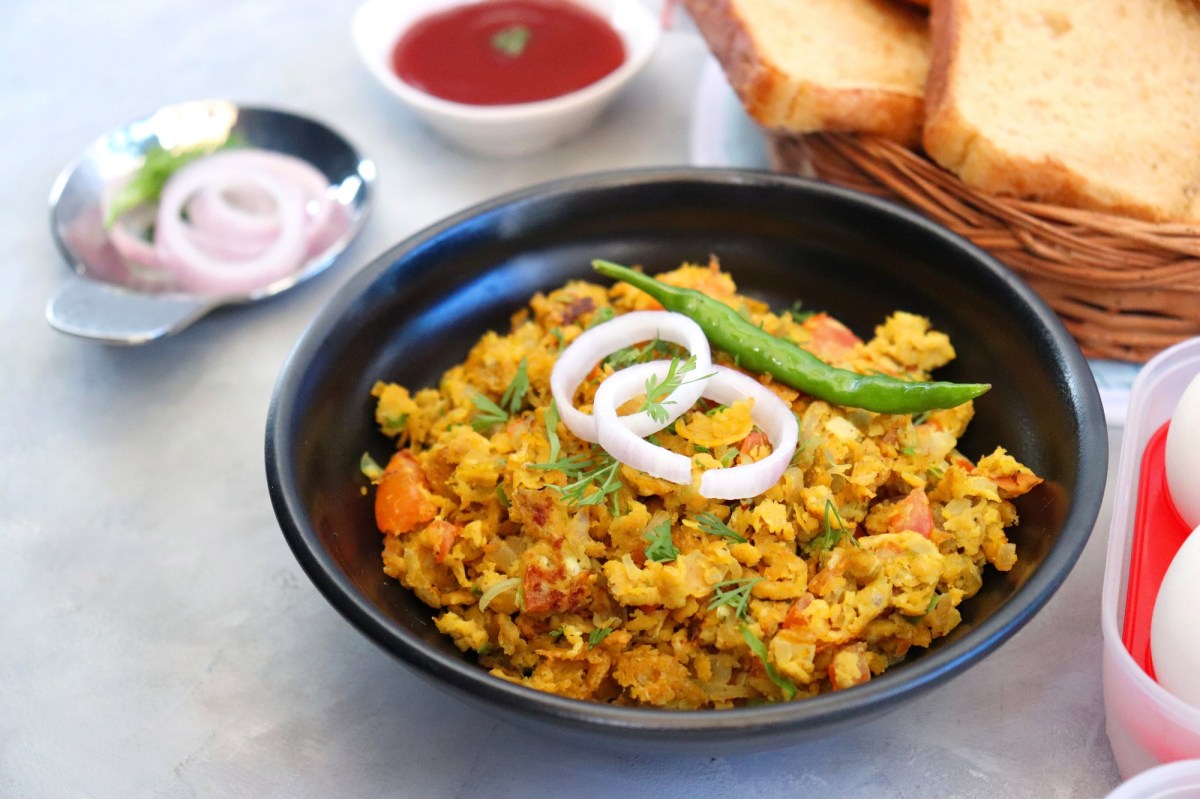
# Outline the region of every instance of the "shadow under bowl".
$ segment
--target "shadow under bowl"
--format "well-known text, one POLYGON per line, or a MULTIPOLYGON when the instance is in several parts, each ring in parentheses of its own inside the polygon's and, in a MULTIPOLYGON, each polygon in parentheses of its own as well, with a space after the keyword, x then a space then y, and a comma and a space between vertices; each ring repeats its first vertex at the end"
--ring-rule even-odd
POLYGON ((285 537, 302 566, 327 599, 362 633, 440 687, 519 724, 611 748, 719 754, 789 745, 876 717, 964 671, 1016 632, 1046 603, 1068 574, 1091 533, 1103 496, 1108 453, 1104 415, 1089 367, 1058 318, 1023 282, 981 250, 919 216, 883 201, 804 179, 751 172, 681 169, 597 174, 541 185, 473 207, 396 245, 351 280, 311 324, 283 368, 271 403, 266 434, 266 464, 270 494, 285 537), (992 383, 959 447, 973 460, 1002 444, 1045 479, 1045 484, 1017 500, 1021 524, 1009 531, 1020 560, 1007 574, 989 570, 982 591, 961 606, 963 621, 949 636, 861 686, 800 701, 723 710, 675 711, 607 706, 542 693, 489 676, 434 628, 431 610, 381 570, 381 539, 357 464, 365 451, 383 463, 392 446, 375 428, 370 387, 379 379, 417 387, 431 385, 489 329, 507 329, 510 316, 534 295, 575 278, 596 279, 589 264, 595 257, 641 266, 653 274, 688 261, 704 263, 715 253, 743 292, 782 310, 802 299, 806 308, 826 310, 863 335, 897 308, 926 316, 954 342, 958 358, 937 373, 938 379, 992 383))

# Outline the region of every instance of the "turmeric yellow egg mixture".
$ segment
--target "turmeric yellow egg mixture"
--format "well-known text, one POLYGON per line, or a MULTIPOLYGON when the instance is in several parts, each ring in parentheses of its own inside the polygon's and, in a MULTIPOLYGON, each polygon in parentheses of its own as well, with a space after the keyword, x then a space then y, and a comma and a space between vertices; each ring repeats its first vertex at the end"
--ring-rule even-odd
MULTIPOLYGON (((1041 481, 1000 447, 974 464, 955 449, 974 412, 972 403, 921 414, 881 414, 828 404, 759 375, 754 376, 792 409, 799 424, 798 445, 781 478, 761 496, 729 501, 706 499, 698 489, 703 471, 755 462, 771 454, 771 444, 752 418, 752 399, 720 404, 703 399, 648 440, 692 459, 692 485, 677 484, 634 469, 567 430, 553 401, 549 380, 558 355, 587 329, 634 311, 660 308, 648 295, 622 282, 610 288, 574 281, 532 301, 513 317, 510 333, 487 332, 462 363, 445 372, 438 387, 415 390, 383 382, 375 384, 376 420, 398 449, 383 469, 365 455, 363 469, 376 485, 375 514, 383 536, 383 568, 435 610, 436 627, 497 677, 563 696, 617 704, 682 708, 720 708, 810 696, 863 683, 956 627, 961 603, 980 589, 985 567, 1008 571, 1017 560, 1004 528, 1018 523, 1012 500, 1041 481)), ((955 357, 951 342, 920 316, 895 312, 865 342, 826 314, 778 313, 739 293, 715 262, 658 275, 664 283, 693 288, 729 305, 771 334, 790 339, 836 367, 921 380, 955 357)), ((574 396, 574 406, 587 412, 599 383, 623 365, 687 353, 654 339, 613 353, 586 378, 574 396)), ((737 368, 729 354, 713 349, 713 363, 737 368)))

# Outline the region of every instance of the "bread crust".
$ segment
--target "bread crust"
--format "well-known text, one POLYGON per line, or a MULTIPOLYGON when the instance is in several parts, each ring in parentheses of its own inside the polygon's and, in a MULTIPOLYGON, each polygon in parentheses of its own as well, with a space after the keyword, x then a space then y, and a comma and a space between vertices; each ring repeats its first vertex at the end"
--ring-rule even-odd
POLYGON ((910 146, 918 146, 924 115, 924 100, 919 89, 906 93, 880 86, 829 86, 800 75, 787 75, 763 53, 753 29, 740 12, 738 0, 684 0, 684 4, 749 115, 765 128, 780 132, 803 133, 823 130, 866 133, 886 137, 910 146))
POLYGON ((933 4, 930 19, 932 54, 926 93, 926 115, 923 133, 923 144, 926 154, 939 165, 957 174, 966 185, 992 194, 1028 199, 1071 207, 1114 213, 1155 222, 1200 222, 1196 209, 1170 209, 1117 190, 1098 177, 1084 174, 1048 152, 1034 159, 1013 153, 997 143, 976 122, 965 117, 957 102, 959 72, 956 68, 961 59, 973 56, 962 51, 961 31, 971 23, 972 6, 968 0, 941 0, 933 4))

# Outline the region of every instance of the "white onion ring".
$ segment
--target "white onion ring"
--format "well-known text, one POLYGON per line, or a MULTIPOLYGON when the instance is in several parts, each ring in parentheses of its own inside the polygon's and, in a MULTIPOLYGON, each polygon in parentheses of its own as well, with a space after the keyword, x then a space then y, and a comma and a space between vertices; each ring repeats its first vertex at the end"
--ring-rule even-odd
MULTIPOLYGON (((691 480, 691 461, 688 457, 647 441, 620 421, 616 410, 620 405, 645 391, 646 381, 652 376, 664 377, 670 365, 670 361, 658 360, 624 368, 607 377, 597 389, 593 405, 593 419, 598 442, 614 459, 652 476, 680 484, 689 484, 691 480)), ((680 403, 679 415, 688 410, 695 401, 687 404, 680 403)), ((702 389, 707 380, 690 384, 702 389)), ((712 368, 710 363, 703 374, 707 374, 712 368)))
POLYGON ((290 183, 266 171, 250 171, 218 153, 192 162, 173 175, 164 188, 160 201, 156 227, 156 251, 161 264, 175 274, 181 288, 207 294, 242 294, 267 285, 293 272, 305 259, 306 244, 304 233, 306 220, 301 193, 290 183), (246 259, 227 259, 207 252, 189 233, 189 226, 181 216, 185 204, 202 186, 253 185, 270 196, 279 210, 280 232, 263 251, 246 259))
POLYGON ((772 447, 772 453, 761 460, 748 464, 708 470, 701 477, 699 492, 703 497, 724 500, 748 498, 762 494, 777 483, 790 463, 798 444, 799 423, 787 403, 755 379, 741 372, 721 366, 714 366, 715 375, 705 384, 703 396, 725 405, 747 396, 755 400, 751 414, 757 426, 766 433, 772 447))
MULTIPOLYGON (((699 492, 705 498, 727 500, 748 498, 762 494, 777 482, 790 463, 798 442, 798 423, 790 407, 780 398, 756 380, 735 370, 716 365, 708 368, 713 374, 710 379, 701 382, 702 396, 727 405, 747 396, 755 400, 751 415, 757 426, 765 432, 772 445, 772 453, 759 462, 709 470, 701 476, 699 492)), ((597 391, 593 408, 599 443, 612 456, 623 463, 652 476, 680 484, 691 483, 691 459, 644 440, 617 422, 616 408, 644 391, 645 382, 652 375, 663 376, 671 362, 660 360, 623 369, 606 378, 597 391)))
MULTIPOLYGON (((664 311, 637 311, 622 315, 583 332, 559 356, 552 371, 550 383, 560 419, 575 436, 592 443, 597 443, 596 423, 592 416, 574 408, 574 394, 584 379, 604 357, 620 349, 657 338, 684 346, 695 359, 695 375, 707 375, 711 369, 711 353, 707 339, 698 324, 682 314, 664 311)), ((645 411, 619 418, 622 424, 639 439, 664 428, 694 404, 701 394, 704 381, 693 381, 683 385, 669 395, 668 418, 663 422, 657 422, 645 411)))

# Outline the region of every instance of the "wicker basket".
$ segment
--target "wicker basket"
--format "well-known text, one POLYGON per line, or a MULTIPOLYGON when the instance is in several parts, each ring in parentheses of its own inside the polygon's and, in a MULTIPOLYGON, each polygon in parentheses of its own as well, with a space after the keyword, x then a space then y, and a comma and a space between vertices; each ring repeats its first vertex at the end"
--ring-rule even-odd
POLYGON ((815 134, 807 136, 771 136, 770 148, 775 167, 783 171, 810 174, 833 183, 902 202, 976 243, 1018 274, 1056 310, 1087 356, 1141 362, 1174 343, 1200 334, 1200 227, 1151 223, 1103 213, 987 195, 970 188, 919 153, 887 140, 847 134, 815 134))

